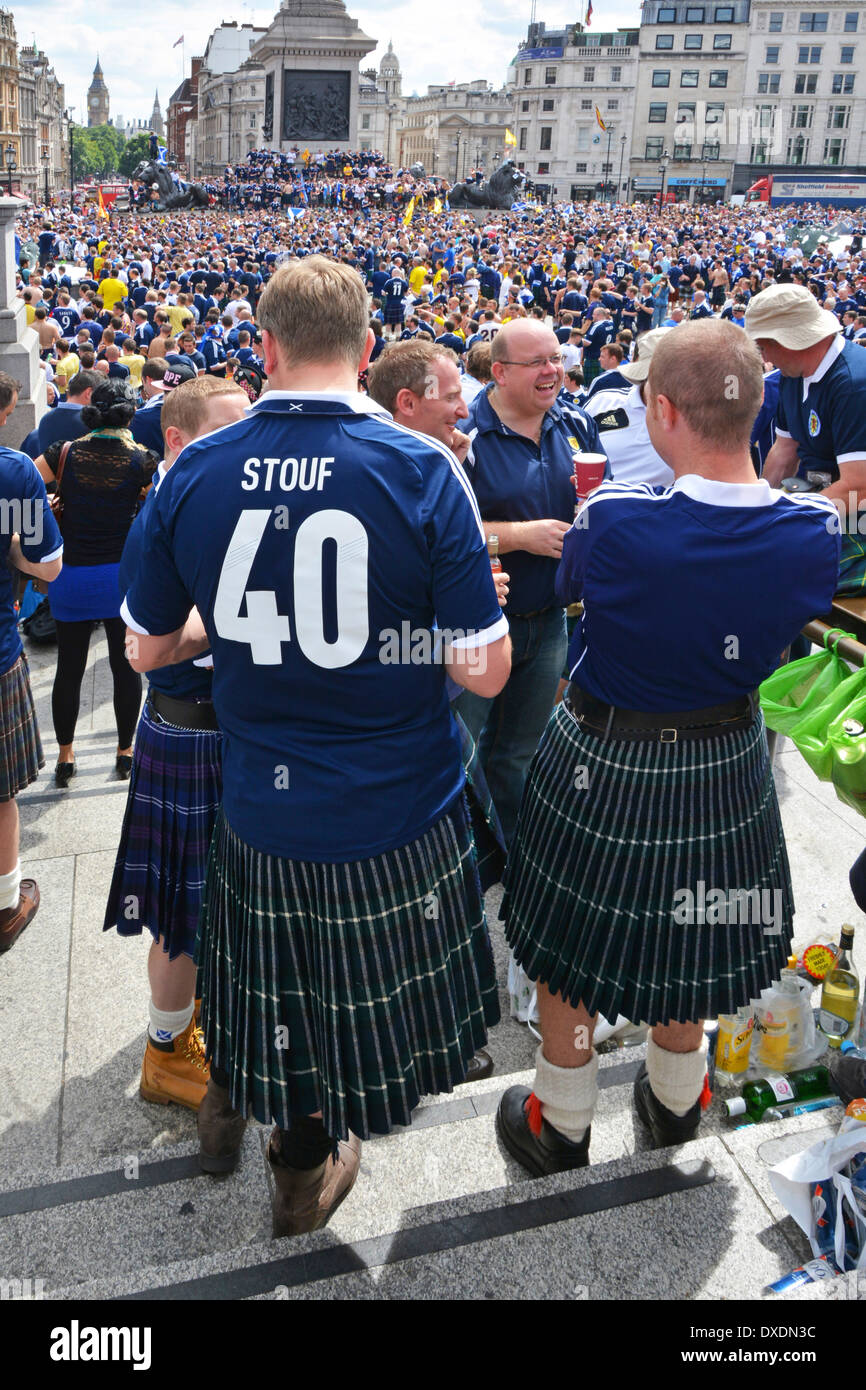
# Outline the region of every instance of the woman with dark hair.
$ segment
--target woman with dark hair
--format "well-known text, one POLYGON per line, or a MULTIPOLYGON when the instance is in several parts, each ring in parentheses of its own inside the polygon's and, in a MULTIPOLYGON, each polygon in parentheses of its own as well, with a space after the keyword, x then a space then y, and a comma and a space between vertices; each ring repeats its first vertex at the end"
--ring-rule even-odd
POLYGON ((125 624, 121 618, 118 567, 126 537, 135 516, 143 489, 149 485, 158 462, 156 456, 136 443, 128 429, 135 412, 135 396, 126 380, 109 379, 93 390, 90 404, 82 408, 82 422, 90 432, 70 444, 61 467, 62 442, 51 445, 35 463, 47 485, 55 484, 61 498, 65 564, 60 576, 50 587, 50 606, 57 626, 58 662, 52 694, 52 712, 59 753, 55 776, 56 786, 66 787, 75 772, 73 742, 93 621, 104 622, 114 689, 114 706, 118 736, 116 771, 121 780, 129 777, 132 759, 131 745, 141 700, 141 678, 128 664, 124 651, 125 624))

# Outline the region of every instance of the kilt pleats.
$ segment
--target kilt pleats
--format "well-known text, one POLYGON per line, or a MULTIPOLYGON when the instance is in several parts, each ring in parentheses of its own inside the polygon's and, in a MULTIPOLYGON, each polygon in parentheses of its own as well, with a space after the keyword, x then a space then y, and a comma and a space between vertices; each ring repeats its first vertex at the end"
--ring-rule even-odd
POLYGON ((45 763, 29 681, 29 670, 26 657, 23 653, 13 666, 0 677, 0 802, 8 801, 33 782, 45 763))

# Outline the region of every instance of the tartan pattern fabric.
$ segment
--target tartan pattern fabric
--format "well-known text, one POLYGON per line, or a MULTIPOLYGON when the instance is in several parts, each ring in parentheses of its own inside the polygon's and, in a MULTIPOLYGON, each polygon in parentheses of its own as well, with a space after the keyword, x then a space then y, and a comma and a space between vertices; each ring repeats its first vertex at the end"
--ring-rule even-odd
MULTIPOLYGON (((761 717, 751 728, 705 740, 672 743, 612 741, 581 730, 561 703, 552 715, 528 775, 518 825, 506 872, 502 911, 507 939, 526 974, 568 999, 612 1019, 621 1014, 635 1022, 696 1021, 732 1011, 760 993, 786 964, 794 907, 787 854, 761 717), (762 922, 706 921, 677 922, 674 912, 680 890, 689 889, 699 902, 701 882, 706 890, 770 889, 767 905, 778 905, 778 932, 766 935, 762 922)), ((751 916, 751 912, 727 912, 725 916, 751 916)))
POLYGON ((146 926, 156 939, 162 935, 170 958, 193 954, 204 886, 209 849, 221 801, 221 733, 210 731, 181 729, 157 720, 147 701, 137 726, 126 808, 102 930, 116 929, 121 936, 138 935, 146 926))
POLYGON ((461 752, 466 778, 466 795, 475 846, 480 881, 483 893, 501 880, 506 858, 506 848, 499 820, 480 760, 478 746, 460 715, 452 706, 451 712, 461 739, 461 752))
POLYGON ((228 1077, 233 1107, 289 1130, 293 1118, 322 1110, 324 1128, 333 1139, 389 1132, 394 1125, 407 1125, 421 1095, 448 1091, 465 1078, 467 1064, 499 1017, 496 980, 465 804, 462 797, 419 840, 364 861, 334 864, 293 861, 260 853, 240 840, 221 814, 214 834, 197 946, 206 1054, 228 1077))
POLYGON ((45 764, 29 680, 29 669, 26 657, 23 652, 13 666, 0 677, 0 802, 7 802, 37 779, 39 771, 45 764))

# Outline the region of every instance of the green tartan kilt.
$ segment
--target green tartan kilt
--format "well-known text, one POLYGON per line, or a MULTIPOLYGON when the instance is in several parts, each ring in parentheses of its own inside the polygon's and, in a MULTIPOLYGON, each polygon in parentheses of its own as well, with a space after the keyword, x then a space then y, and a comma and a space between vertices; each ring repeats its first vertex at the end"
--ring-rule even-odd
POLYGON ((203 999, 202 1018, 207 1056, 229 1077, 232 1105, 264 1122, 290 1129, 292 1117, 322 1111, 325 1130, 334 1139, 389 1132, 394 1125, 407 1125, 421 1096, 450 1090, 464 1079, 469 1058, 487 1040, 487 1028, 500 1020, 495 974, 465 800, 461 796, 441 819, 415 842, 358 863, 315 863, 288 860, 260 853, 239 839, 221 814, 212 844, 196 950, 203 999))
POLYGON ((786 964, 794 908, 789 866, 761 716, 751 728, 704 740, 668 743, 608 740, 580 728, 562 703, 552 714, 528 774, 516 833, 506 869, 502 909, 506 938, 530 979, 546 983, 552 992, 612 1019, 619 1015, 650 1024, 713 1018, 755 999, 786 964))

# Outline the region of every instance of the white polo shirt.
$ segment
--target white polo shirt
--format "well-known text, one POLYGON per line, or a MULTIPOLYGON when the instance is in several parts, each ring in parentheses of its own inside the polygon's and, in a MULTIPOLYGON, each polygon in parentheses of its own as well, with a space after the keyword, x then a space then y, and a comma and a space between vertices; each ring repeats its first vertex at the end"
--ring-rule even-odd
POLYGON ((629 389, 613 389, 592 393, 583 404, 584 410, 593 417, 599 430, 602 446, 610 461, 613 482, 640 482, 655 485, 670 486, 674 480, 673 472, 657 453, 651 443, 646 426, 646 407, 641 397, 639 384, 635 384, 629 389))

